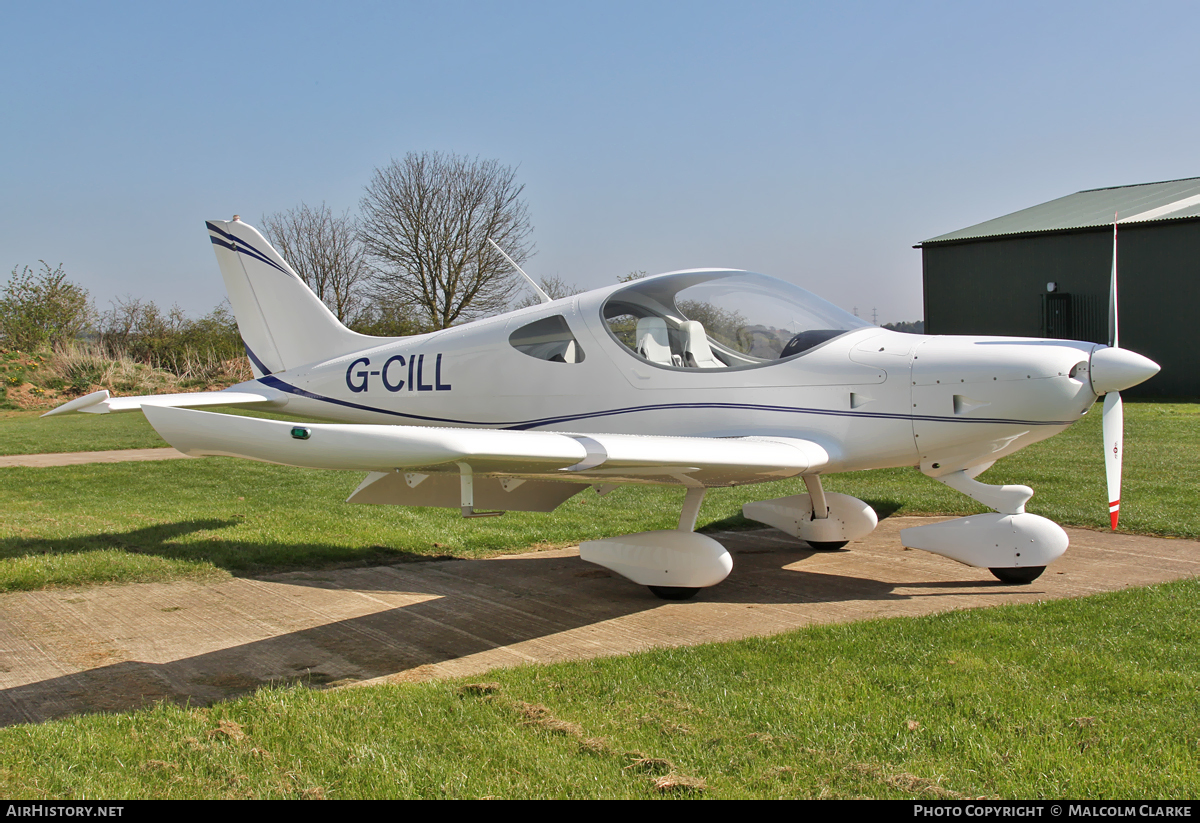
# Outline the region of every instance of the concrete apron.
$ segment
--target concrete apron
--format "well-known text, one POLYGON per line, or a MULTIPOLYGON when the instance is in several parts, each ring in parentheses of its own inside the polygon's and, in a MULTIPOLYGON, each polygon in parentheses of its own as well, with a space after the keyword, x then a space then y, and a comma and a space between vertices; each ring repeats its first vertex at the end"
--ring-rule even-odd
POLYGON ((647 649, 769 635, 809 625, 1072 597, 1166 581, 1200 574, 1200 542, 1070 530, 1071 548, 1038 580, 1027 586, 1001 586, 989 573, 899 545, 898 530, 932 520, 892 516, 869 537, 835 553, 813 552, 803 543, 775 530, 712 534, 734 554, 734 570, 725 582, 682 604, 658 600, 647 590, 579 559, 577 548, 479 560, 427 562, 382 567, 291 573, 207 583, 135 584, 0 595, 0 725, 42 721, 86 712, 130 710, 162 700, 200 705, 228 699, 273 683, 300 683, 318 687, 411 681, 485 673, 490 668, 624 654, 647 649))

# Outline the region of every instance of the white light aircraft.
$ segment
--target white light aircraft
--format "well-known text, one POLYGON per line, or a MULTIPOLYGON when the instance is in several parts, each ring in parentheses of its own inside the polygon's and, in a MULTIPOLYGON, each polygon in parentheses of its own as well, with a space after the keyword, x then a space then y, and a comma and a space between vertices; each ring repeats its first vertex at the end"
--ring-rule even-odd
POLYGON ((705 489, 800 477, 806 493, 746 504, 744 515, 794 535, 817 549, 838 548, 873 531, 878 517, 864 501, 822 490, 821 474, 911 465, 995 511, 902 530, 901 543, 991 571, 1004 583, 1031 583, 1068 545, 1061 527, 1023 509, 1033 492, 1024 485, 991 486, 974 479, 998 459, 1062 431, 1104 395, 1104 435, 1115 529, 1122 447, 1119 390, 1139 384, 1159 371, 1155 362, 1117 346, 1115 236, 1110 346, 1067 340, 910 335, 877 328, 788 283, 746 271, 698 269, 663 274, 559 299, 448 329, 399 339, 357 334, 340 324, 258 231, 237 219, 206 224, 256 378, 223 391, 117 398, 102 390, 74 400, 49 413, 142 411, 165 440, 190 456, 225 455, 296 466, 369 472, 347 502, 459 508, 469 518, 511 510, 549 512, 590 485, 603 495, 620 484, 675 485, 686 490, 678 528, 584 542, 580 554, 667 599, 683 599, 726 578, 733 560, 719 542, 693 531, 705 489), (295 423, 198 411, 194 407, 231 406, 280 410, 336 423, 295 423))

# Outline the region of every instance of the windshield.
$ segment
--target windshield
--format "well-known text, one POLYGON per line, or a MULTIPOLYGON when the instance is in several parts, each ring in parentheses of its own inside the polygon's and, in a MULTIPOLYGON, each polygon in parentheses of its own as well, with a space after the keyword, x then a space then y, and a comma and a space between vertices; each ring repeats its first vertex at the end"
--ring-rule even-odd
POLYGON ((632 352, 651 363, 668 368, 691 369, 733 368, 768 364, 801 354, 838 335, 871 325, 793 284, 750 272, 705 270, 684 272, 636 282, 608 297, 601 314, 611 334, 632 352))

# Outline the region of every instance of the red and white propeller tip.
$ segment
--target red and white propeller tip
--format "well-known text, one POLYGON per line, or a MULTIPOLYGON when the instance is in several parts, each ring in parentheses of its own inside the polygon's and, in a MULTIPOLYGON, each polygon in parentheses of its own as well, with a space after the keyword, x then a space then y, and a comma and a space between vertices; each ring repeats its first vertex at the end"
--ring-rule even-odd
POLYGON ((1123 451, 1123 403, 1119 391, 1143 382, 1158 373, 1160 367, 1150 359, 1125 349, 1111 347, 1094 350, 1090 361, 1089 375, 1093 391, 1098 395, 1104 394, 1102 425, 1105 448, 1105 469, 1108 492, 1110 523, 1113 530, 1117 528, 1119 516, 1123 451))
POLYGON ((1105 396, 1102 415, 1102 425, 1105 448, 1105 465, 1111 529, 1115 531, 1118 523, 1120 500, 1123 450, 1123 404, 1119 392, 1112 392, 1105 396))

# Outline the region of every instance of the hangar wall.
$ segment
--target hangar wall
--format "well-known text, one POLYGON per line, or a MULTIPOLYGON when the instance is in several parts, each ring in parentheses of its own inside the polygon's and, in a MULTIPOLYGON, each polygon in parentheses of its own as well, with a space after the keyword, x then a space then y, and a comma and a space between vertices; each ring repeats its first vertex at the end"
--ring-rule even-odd
MULTIPOLYGON (((1091 325, 1078 318, 1071 338, 1106 342, 1108 293, 1112 251, 1112 226, 923 243, 925 333, 930 334, 988 334, 1036 337, 1050 336, 1045 314, 1047 282, 1057 283, 1057 293, 1078 296, 1077 305, 1093 305, 1100 316, 1091 325)), ((1120 344, 1147 356, 1163 366, 1159 375, 1127 392, 1127 396, 1200 397, 1200 219, 1178 219, 1121 225, 1119 229, 1120 344)))

